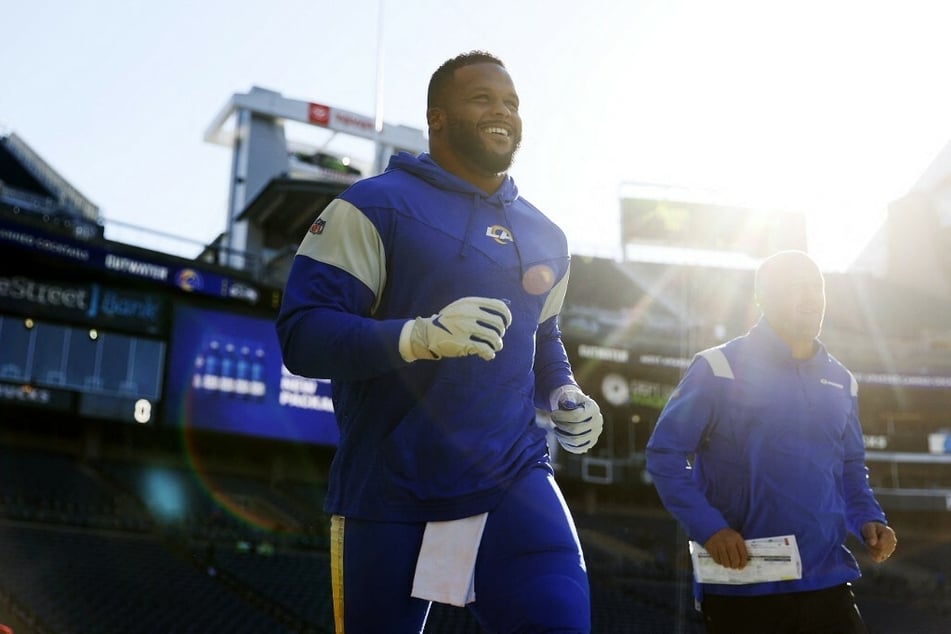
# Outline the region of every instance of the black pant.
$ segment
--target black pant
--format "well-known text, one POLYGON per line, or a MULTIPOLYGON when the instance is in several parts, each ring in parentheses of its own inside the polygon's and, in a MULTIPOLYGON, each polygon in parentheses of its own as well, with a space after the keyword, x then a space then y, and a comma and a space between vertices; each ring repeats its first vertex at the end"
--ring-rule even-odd
POLYGON ((734 596, 705 594, 701 605, 706 631, 710 634, 867 634, 867 630, 855 602, 850 583, 821 590, 756 596, 734 596))

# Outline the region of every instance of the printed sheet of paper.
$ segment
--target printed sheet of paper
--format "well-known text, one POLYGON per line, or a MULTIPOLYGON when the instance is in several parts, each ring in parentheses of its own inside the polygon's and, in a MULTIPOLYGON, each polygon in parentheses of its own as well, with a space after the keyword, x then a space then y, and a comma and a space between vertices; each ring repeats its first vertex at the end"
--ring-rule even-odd
POLYGON ((728 568, 717 564, 702 546, 694 541, 690 541, 689 546, 695 579, 700 583, 743 584, 800 579, 802 575, 799 549, 794 534, 773 537, 745 540, 750 559, 742 570, 728 568))

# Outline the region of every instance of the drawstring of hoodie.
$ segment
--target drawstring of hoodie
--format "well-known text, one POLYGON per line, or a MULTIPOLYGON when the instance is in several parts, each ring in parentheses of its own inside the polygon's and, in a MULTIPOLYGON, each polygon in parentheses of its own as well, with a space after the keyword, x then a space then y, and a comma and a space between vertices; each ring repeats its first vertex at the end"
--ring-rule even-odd
POLYGON ((467 223, 459 253, 460 257, 466 257, 471 241, 471 234, 474 229, 476 218, 476 213, 480 205, 480 193, 472 192, 472 209, 469 211, 468 216, 467 223))
MULTIPOLYGON (((472 192, 472 208, 468 215, 467 223, 461 247, 459 253, 460 257, 466 257, 472 241, 472 233, 475 228, 476 218, 477 212, 481 205, 481 198, 483 197, 480 193, 472 192)), ((512 238, 512 245, 514 246, 519 264, 520 277, 524 278, 526 272, 518 242, 515 237, 515 233, 508 212, 509 205, 504 200, 499 200, 502 212, 504 224, 512 238)))
POLYGON ((511 234, 514 247, 518 258, 520 274, 525 275, 523 260, 508 213, 508 206, 518 198, 517 190, 510 179, 506 179, 497 192, 489 196, 475 189, 473 185, 446 171, 435 163, 427 152, 416 157, 404 151, 391 158, 387 169, 401 169, 425 181, 442 190, 456 192, 470 195, 471 205, 466 223, 465 233, 458 253, 460 257, 467 257, 474 239, 473 232, 476 228, 478 210, 484 205, 501 206, 503 223, 511 234))
POLYGON ((502 211, 506 228, 507 226, 512 237, 512 243, 515 249, 517 258, 519 265, 520 279, 524 280, 526 272, 518 242, 515 237, 515 229, 508 214, 508 204, 504 202, 502 204, 502 211))

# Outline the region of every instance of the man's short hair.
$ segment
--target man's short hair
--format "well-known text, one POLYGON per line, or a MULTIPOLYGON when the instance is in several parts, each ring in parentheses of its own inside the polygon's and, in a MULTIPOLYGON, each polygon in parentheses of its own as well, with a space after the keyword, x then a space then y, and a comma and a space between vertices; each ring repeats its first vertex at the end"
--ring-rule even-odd
POLYGON ((491 63, 506 68, 501 59, 490 53, 480 50, 473 50, 456 56, 444 62, 433 74, 429 82, 427 100, 427 109, 441 104, 452 81, 454 73, 457 69, 476 64, 485 63, 491 63))

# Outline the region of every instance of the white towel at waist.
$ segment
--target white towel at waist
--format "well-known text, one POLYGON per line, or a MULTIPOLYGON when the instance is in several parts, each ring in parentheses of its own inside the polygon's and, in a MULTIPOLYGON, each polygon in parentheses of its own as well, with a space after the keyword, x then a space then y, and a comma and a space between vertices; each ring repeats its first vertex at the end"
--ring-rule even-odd
POLYGON ((425 529, 414 578, 412 596, 419 598, 462 607, 475 600, 474 585, 474 566, 488 513, 482 514, 451 521, 428 522, 425 529))

